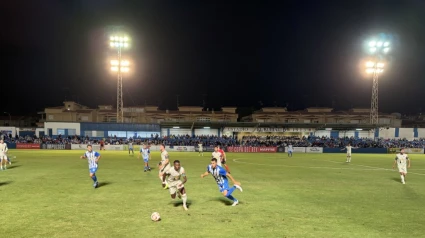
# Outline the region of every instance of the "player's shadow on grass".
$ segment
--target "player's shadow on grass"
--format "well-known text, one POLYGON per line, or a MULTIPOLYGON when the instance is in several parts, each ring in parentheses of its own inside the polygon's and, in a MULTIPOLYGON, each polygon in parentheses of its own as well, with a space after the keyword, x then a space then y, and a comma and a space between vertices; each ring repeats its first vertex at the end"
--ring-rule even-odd
POLYGON ((222 203, 227 206, 231 206, 233 203, 232 201, 226 198, 222 197, 218 197, 211 200, 213 200, 218 201, 222 203))
POLYGON ((105 186, 107 186, 111 184, 111 182, 99 182, 98 188, 105 186))
POLYGON ((13 169, 23 166, 21 165, 13 165, 13 164, 9 166, 8 165, 7 169, 13 169))
POLYGON ((401 181, 400 177, 396 178, 393 177, 389 180, 392 180, 396 182, 401 183, 401 181))
POLYGON ((9 184, 13 182, 10 181, 6 181, 4 182, 0 182, 0 186, 4 186, 9 184))
MULTIPOLYGON (((173 206, 176 207, 182 206, 183 205, 183 201, 180 200, 178 201, 173 202, 173 206)), ((189 199, 186 203, 188 208, 191 206, 192 203, 189 199)))

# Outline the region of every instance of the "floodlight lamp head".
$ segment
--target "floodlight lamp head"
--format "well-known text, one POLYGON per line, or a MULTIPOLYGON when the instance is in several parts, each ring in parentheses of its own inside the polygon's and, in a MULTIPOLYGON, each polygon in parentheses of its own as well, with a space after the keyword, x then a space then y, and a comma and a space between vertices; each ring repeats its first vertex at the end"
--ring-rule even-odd
POLYGON ((369 43, 369 47, 375 47, 376 45, 376 41, 370 41, 369 43))

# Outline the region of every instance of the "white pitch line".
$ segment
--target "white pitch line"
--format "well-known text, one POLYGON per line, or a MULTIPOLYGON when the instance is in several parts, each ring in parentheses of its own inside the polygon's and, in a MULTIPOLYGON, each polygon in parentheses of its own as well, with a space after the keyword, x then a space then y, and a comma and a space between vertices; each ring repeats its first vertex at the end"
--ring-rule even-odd
MULTIPOLYGON (((395 171, 395 169, 380 168, 380 167, 369 166, 356 164, 351 164, 351 165, 370 168, 375 168, 377 170, 391 171, 395 171)), ((409 174, 413 174, 418 175, 425 176, 425 174, 410 172, 407 173, 409 174)), ((324 161, 334 163, 342 163, 340 162, 332 161, 328 160, 322 160, 324 161)))
POLYGON ((319 169, 327 169, 344 170, 357 170, 361 171, 378 170, 383 170, 381 169, 364 169, 348 168, 344 168, 326 167, 310 167, 302 166, 284 165, 273 165, 269 164, 253 163, 241 161, 234 159, 233 160, 234 162, 239 163, 249 164, 253 165, 270 166, 291 167, 302 168, 319 169))
MULTIPOLYGON (((344 170, 348 170, 367 171, 391 171, 393 172, 397 170, 383 168, 370 166, 361 165, 351 164, 357 166, 371 168, 369 169, 365 169, 345 168, 325 167, 312 167, 302 166, 282 165, 273 165, 269 164, 253 163, 241 161, 239 161, 235 159, 232 160, 237 163, 242 163, 255 165, 268 166, 272 166, 291 167, 301 168, 316 169, 327 169, 344 170)), ((413 174, 423 176, 425 176, 425 174, 416 173, 412 172, 408 172, 408 174, 413 174)), ((341 164, 341 162, 332 161, 326 160, 320 160, 323 161, 334 163, 338 163, 341 164)))

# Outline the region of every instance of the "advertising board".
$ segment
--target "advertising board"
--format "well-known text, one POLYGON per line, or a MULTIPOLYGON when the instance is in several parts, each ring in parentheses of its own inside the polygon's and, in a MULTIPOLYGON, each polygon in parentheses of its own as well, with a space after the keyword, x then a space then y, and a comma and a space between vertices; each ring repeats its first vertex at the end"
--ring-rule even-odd
POLYGON ((305 150, 306 153, 323 153, 323 148, 321 147, 306 147, 305 150))
MULTIPOLYGON (((293 153, 306 153, 306 147, 293 147, 293 153)), ((285 151, 288 151, 288 147, 285 147, 285 151)))
POLYGON ((41 144, 41 149, 51 149, 60 150, 64 150, 66 149, 66 145, 64 144, 41 144))
MULTIPOLYGON (((71 150, 87 150, 87 144, 71 144, 71 150)), ((100 150, 100 145, 92 145, 93 150, 98 151, 100 150)), ((106 149, 106 146, 105 147, 106 149)))
POLYGON ((195 147, 193 146, 166 146, 166 150, 169 152, 195 152, 195 147))
POLYGON ((40 144, 26 143, 17 143, 16 146, 17 149, 40 149, 40 144))
POLYGON ((276 153, 277 151, 277 147, 227 147, 227 151, 229 152, 238 153, 276 153))

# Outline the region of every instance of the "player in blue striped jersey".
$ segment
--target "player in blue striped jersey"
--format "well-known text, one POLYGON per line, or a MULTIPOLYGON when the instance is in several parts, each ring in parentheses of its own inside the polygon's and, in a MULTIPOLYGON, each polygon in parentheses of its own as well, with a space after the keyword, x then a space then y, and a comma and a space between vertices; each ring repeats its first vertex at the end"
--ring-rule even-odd
POLYGON ((149 171, 151 171, 151 168, 150 168, 148 163, 151 157, 150 151, 147 144, 144 144, 142 148, 140 150, 140 155, 138 157, 139 160, 141 155, 142 156, 144 161, 144 172, 149 171))
POLYGON ((209 174, 213 176, 216 181, 219 188, 219 190, 224 196, 233 201, 232 207, 238 205, 239 201, 231 195, 236 188, 242 192, 243 191, 241 187, 239 182, 235 181, 231 174, 227 172, 224 168, 217 165, 217 161, 216 157, 211 159, 211 164, 207 166, 207 171, 203 174, 201 174, 201 179, 209 174), (230 188, 228 181, 228 177, 233 182, 234 186, 230 188))
POLYGON ((96 174, 98 167, 98 162, 101 156, 98 152, 93 151, 92 147, 93 146, 89 145, 87 146, 87 150, 84 155, 79 158, 83 159, 87 159, 89 167, 89 174, 90 178, 94 181, 93 187, 96 188, 97 188, 99 184, 97 180, 96 174))

